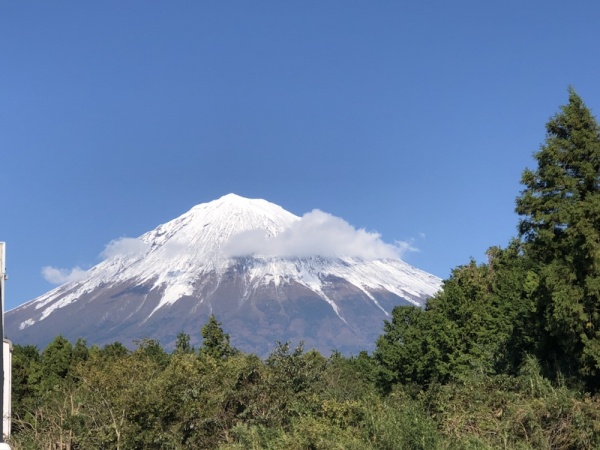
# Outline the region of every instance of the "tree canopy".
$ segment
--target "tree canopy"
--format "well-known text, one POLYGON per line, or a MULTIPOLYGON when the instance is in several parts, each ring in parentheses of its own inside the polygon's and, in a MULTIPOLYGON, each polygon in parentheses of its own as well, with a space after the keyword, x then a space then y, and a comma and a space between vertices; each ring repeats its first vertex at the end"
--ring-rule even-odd
POLYGON ((229 335, 223 331, 222 324, 218 322, 215 316, 211 314, 207 323, 202 327, 201 332, 203 340, 200 353, 218 359, 226 358, 233 355, 237 352, 230 344, 230 339, 229 335))

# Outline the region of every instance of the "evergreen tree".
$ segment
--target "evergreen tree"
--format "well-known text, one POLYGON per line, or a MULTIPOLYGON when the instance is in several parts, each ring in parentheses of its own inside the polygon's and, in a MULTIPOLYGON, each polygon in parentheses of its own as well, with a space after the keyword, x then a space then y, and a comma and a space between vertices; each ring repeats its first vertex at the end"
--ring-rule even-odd
POLYGON ((538 321, 544 337, 538 350, 541 358, 545 358, 547 368, 559 370, 565 374, 583 376, 590 380, 600 374, 600 126, 575 90, 570 87, 568 104, 548 122, 546 142, 534 156, 538 164, 537 170, 524 170, 522 181, 525 188, 517 199, 516 212, 521 215, 519 230, 525 245, 525 254, 539 265, 537 274, 539 281, 535 290, 538 312, 538 321))
POLYGON ((517 373, 525 354, 532 351, 532 342, 536 337, 535 330, 530 327, 533 305, 527 289, 530 273, 528 260, 522 256, 517 242, 513 242, 507 249, 493 248, 488 250, 489 263, 478 265, 474 262, 454 269, 449 279, 445 280, 443 290, 430 299, 425 310, 412 306, 401 306, 393 309, 391 320, 384 323, 384 333, 378 340, 374 356, 379 368, 377 376, 378 386, 384 392, 388 392, 397 383, 415 383, 426 385, 433 381, 445 382, 469 378, 473 374, 517 373))
POLYGON ((44 349, 41 355, 41 387, 45 390, 49 390, 58 384, 69 375, 72 365, 72 344, 60 334, 44 349))
POLYGON ((378 365, 378 372, 376 376, 380 390, 386 393, 390 392, 394 384, 400 383, 423 382, 423 375, 420 370, 425 353, 423 349, 427 328, 422 325, 426 319, 425 313, 421 308, 413 306, 398 306, 393 309, 390 321, 384 321, 384 334, 380 336, 376 343, 377 347, 374 353, 374 359, 378 365))
POLYGON ((72 350, 72 366, 75 367, 80 363, 87 361, 89 357, 89 350, 87 346, 86 340, 80 337, 77 340, 72 350))
POLYGON ((12 394, 13 416, 22 417, 25 415, 25 410, 32 400, 35 399, 39 382, 40 363, 41 357, 39 351, 36 346, 30 345, 21 346, 19 345, 14 345, 12 355, 12 394))
POLYGON ((208 355, 216 359, 221 359, 229 357, 236 353, 235 349, 231 347, 229 334, 224 333, 221 323, 216 320, 215 316, 212 313, 208 321, 202 328, 201 333, 203 338, 202 347, 200 350, 200 354, 208 355))
POLYGON ((190 336, 182 331, 177 336, 175 345, 174 354, 189 354, 194 353, 194 347, 190 343, 190 336))
POLYGON ((106 345, 100 350, 100 355, 102 355, 105 359, 112 360, 123 358, 131 353, 122 343, 118 342, 114 342, 106 345))
POLYGON ((149 339, 145 338, 140 341, 134 341, 138 346, 133 355, 143 358, 148 358, 158 365, 162 368, 166 367, 169 361, 169 354, 165 352, 159 341, 153 339, 149 339))

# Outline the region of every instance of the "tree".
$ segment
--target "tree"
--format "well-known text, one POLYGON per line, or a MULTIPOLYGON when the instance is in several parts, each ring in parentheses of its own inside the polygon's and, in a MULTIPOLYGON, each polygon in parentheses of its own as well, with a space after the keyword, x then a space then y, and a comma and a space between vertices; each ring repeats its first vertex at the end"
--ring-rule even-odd
POLYGON ((101 349, 100 353, 102 357, 108 360, 113 360, 123 358, 129 354, 130 352, 122 343, 118 342, 114 342, 106 345, 101 349))
POLYGON ((199 354, 208 355, 216 359, 221 359, 229 357, 236 353, 236 351, 230 344, 230 338, 228 334, 224 333, 221 323, 216 320, 215 316, 212 313, 207 323, 202 328, 201 333, 203 338, 202 347, 199 354))
POLYGON ((41 378, 40 385, 43 390, 49 390, 57 385, 69 375, 72 367, 72 344, 60 334, 44 349, 41 355, 41 378))
POLYGON ((190 343, 190 336, 184 332, 180 332, 177 336, 175 345, 174 354, 189 354, 194 353, 194 347, 190 343))
POLYGON ((30 345, 21 346, 19 345, 14 345, 12 355, 12 391, 13 417, 22 418, 24 417, 28 406, 35 401, 36 397, 39 380, 40 364, 40 354, 36 346, 30 345))
MULTIPOLYGON (((164 358, 161 348, 153 341, 143 340, 134 352, 124 352, 120 344, 107 346, 108 354, 98 353, 92 354, 86 363, 78 366, 77 372, 80 383, 78 395, 81 404, 85 405, 79 419, 81 426, 78 438, 79 449, 89 449, 108 448, 119 450, 130 448, 151 448, 138 443, 145 439, 147 434, 162 431, 155 425, 159 420, 156 409, 157 399, 171 393, 158 391, 152 383, 163 370, 164 358)), ((157 444, 156 448, 166 448, 157 444)))
POLYGON ((420 364, 418 362, 423 356, 422 350, 423 336, 421 323, 424 319, 425 312, 420 308, 413 306, 398 306, 393 309, 390 321, 384 321, 384 333, 377 341, 377 347, 374 353, 374 358, 379 367, 378 378, 378 383, 382 391, 389 392, 394 384, 399 383, 422 381, 417 368, 420 364))
POLYGON ((85 362, 89 357, 89 350, 87 346, 86 340, 80 337, 76 342, 72 349, 72 359, 71 363, 74 369, 78 364, 85 362))
POLYGON ((546 332, 537 352, 545 358, 546 364, 568 375, 578 375, 591 380, 600 374, 600 126, 574 89, 569 88, 569 102, 546 124, 547 134, 545 143, 534 156, 538 164, 537 170, 524 170, 521 181, 525 188, 517 199, 516 211, 521 217, 519 228, 520 235, 525 243, 525 254, 540 265, 537 274, 539 281, 535 293, 541 329, 546 332))
POLYGON ((396 383, 416 383, 425 385, 433 381, 445 382, 469 378, 473 374, 517 373, 525 354, 530 350, 537 331, 529 326, 533 310, 532 301, 528 293, 529 261, 522 256, 518 242, 513 242, 507 249, 493 248, 488 250, 489 263, 477 265, 474 261, 454 269, 449 279, 445 280, 443 290, 429 300, 425 310, 412 306, 404 306, 393 308, 391 321, 385 321, 383 335, 378 339, 374 357, 379 367, 378 384, 382 392, 388 392, 396 383))
POLYGON ((169 354, 165 352, 165 351, 158 340, 145 338, 140 341, 134 341, 138 346, 132 355, 142 358, 148 358, 159 365, 161 368, 165 368, 169 361, 169 354))

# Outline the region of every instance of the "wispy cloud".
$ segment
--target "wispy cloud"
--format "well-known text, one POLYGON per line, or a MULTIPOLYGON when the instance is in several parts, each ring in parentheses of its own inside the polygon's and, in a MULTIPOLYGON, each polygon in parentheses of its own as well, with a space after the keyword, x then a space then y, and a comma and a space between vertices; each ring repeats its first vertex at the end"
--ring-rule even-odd
MULTIPOLYGON (((100 256, 106 259, 118 257, 134 258, 145 255, 150 246, 146 243, 136 238, 131 238, 123 237, 112 241, 107 244, 100 256)), ((50 266, 44 266, 41 271, 43 278, 50 283, 58 285, 83 279, 86 275, 86 271, 77 266, 71 269, 58 268, 50 266)))
POLYGON ((137 238, 121 237, 123 238, 116 239, 108 243, 101 255, 104 258, 108 259, 118 257, 124 257, 133 258, 145 255, 149 249, 150 245, 137 238))
POLYGON ((78 267, 70 269, 65 269, 57 268, 50 266, 46 266, 42 268, 42 275, 44 279, 50 283, 58 285, 83 279, 86 275, 86 271, 78 267))
POLYGON ((418 252, 419 250, 414 244, 414 239, 412 239, 408 241, 395 241, 395 245, 401 255, 403 255, 409 252, 418 252))
POLYGON ((319 210, 314 210, 305 215, 282 233, 275 237, 268 237, 262 230, 254 230, 240 233, 231 239, 224 249, 225 253, 229 256, 235 257, 251 255, 290 257, 306 257, 313 256, 336 257, 354 257, 366 259, 400 258, 406 251, 417 251, 410 243, 401 241, 391 244, 383 242, 379 234, 361 229, 357 229, 344 220, 319 210))

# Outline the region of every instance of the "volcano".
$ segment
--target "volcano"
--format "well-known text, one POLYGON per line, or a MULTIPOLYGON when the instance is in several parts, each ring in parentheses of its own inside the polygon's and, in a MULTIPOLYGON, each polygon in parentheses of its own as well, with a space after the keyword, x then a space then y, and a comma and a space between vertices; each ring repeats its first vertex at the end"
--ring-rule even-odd
POLYGON ((354 229, 343 220, 317 210, 299 217, 268 201, 229 194, 210 202, 198 205, 179 217, 138 237, 114 241, 106 247, 103 261, 86 272, 81 279, 61 286, 6 313, 6 333, 16 345, 34 344, 42 348, 59 334, 73 341, 81 336, 90 344, 103 345, 118 341, 129 347, 145 338, 158 340, 166 349, 172 348, 179 332, 190 334, 192 344, 199 344, 201 327, 213 313, 231 337, 231 344, 243 351, 266 355, 280 342, 303 343, 305 348, 315 348, 325 354, 335 350, 345 354, 356 354, 362 350, 371 350, 393 308, 398 305, 422 305, 441 287, 441 280, 402 261, 392 246, 384 243, 374 234, 354 229), (349 232, 361 245, 344 241, 349 232))

